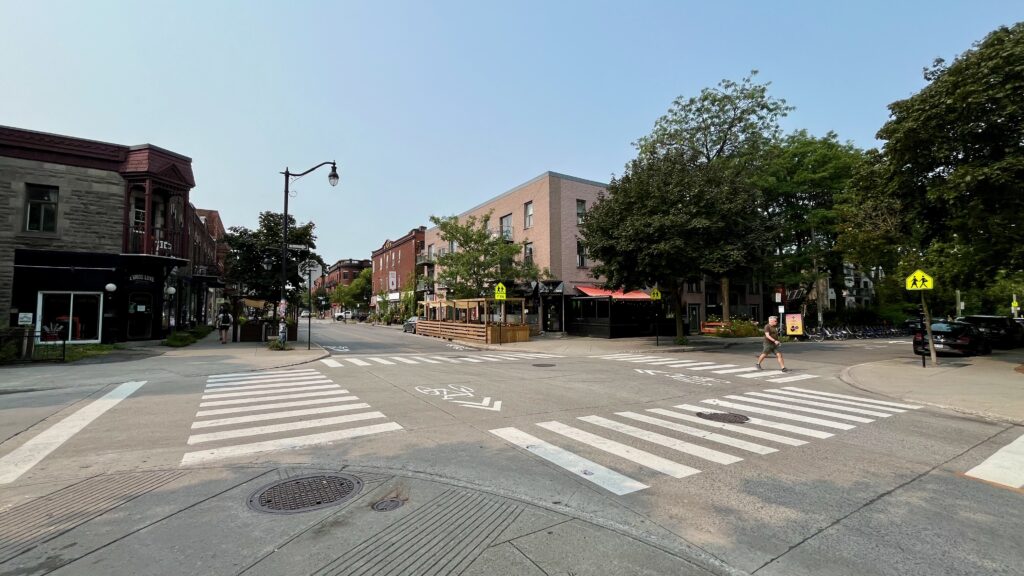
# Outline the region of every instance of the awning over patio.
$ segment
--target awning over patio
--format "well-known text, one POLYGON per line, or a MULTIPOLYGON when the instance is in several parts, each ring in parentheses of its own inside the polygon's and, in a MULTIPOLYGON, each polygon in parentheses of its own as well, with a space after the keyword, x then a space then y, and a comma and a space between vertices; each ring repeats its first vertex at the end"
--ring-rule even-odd
POLYGON ((640 290, 636 290, 628 292, 624 292, 621 290, 613 291, 591 286, 576 286, 576 289, 587 296, 598 297, 606 297, 610 296, 616 300, 650 300, 650 295, 645 292, 640 290))

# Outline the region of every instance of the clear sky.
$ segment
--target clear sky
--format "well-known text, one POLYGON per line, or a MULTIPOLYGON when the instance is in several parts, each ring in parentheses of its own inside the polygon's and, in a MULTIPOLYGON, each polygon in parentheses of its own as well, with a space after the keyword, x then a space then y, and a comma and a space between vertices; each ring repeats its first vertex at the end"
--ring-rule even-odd
POLYGON ((327 260, 369 257, 371 251, 440 215, 458 214, 549 170, 606 183, 635 154, 631 143, 648 132, 677 96, 691 97, 724 78, 738 80, 755 68, 772 93, 796 107, 782 127, 822 135, 831 130, 860 147, 878 146, 874 136, 888 116, 887 105, 924 87, 921 70, 938 57, 950 60, 995 28, 1024 20, 1024 3, 1019 0, 853 1, 535 1, 441 0, 336 2, 248 0, 110 1, 0 0, 0 124, 128 145, 150 143, 192 157, 197 185, 190 196, 196 207, 219 210, 227 226, 255 227, 260 211, 283 209, 283 170, 303 171, 325 160, 337 160, 342 181, 331 189, 325 167, 294 183, 288 209, 300 222, 315 221, 320 254, 327 260))

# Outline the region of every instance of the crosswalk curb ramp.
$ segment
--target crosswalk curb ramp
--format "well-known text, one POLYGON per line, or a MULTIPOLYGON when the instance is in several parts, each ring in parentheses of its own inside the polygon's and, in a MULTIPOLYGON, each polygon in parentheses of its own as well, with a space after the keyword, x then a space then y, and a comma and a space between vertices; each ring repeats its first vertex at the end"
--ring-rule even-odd
POLYGON ((708 465, 734 465, 747 458, 768 457, 777 452, 803 446, 870 423, 920 409, 918 405, 880 400, 867 397, 833 393, 789 386, 702 400, 695 404, 680 404, 669 407, 645 409, 644 413, 628 411, 616 412, 610 416, 592 415, 578 417, 576 426, 556 421, 536 422, 537 430, 523 430, 513 427, 490 429, 490 433, 616 495, 624 495, 650 487, 621 471, 634 469, 636 465, 679 480, 697 474, 708 465), (743 424, 731 424, 704 418, 711 414, 742 414, 746 419, 743 424), (598 462, 581 456, 575 452, 581 446, 604 457, 598 462), (651 450, 671 451, 677 457, 667 458, 644 449, 648 444, 651 450))

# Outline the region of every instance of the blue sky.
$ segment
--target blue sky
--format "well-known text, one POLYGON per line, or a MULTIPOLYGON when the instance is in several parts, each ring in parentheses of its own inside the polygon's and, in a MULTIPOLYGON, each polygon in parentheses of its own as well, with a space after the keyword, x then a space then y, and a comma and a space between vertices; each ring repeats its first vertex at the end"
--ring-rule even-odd
POLYGON ((877 146, 874 135, 887 118, 887 105, 924 87, 921 70, 938 56, 950 60, 996 27, 1024 20, 1024 1, 847 2, 459 1, 358 2, 270 1, 0 1, 0 124, 129 145, 151 143, 191 157, 197 185, 190 195, 195 206, 219 210, 227 225, 255 226, 260 210, 282 210, 284 167, 300 172, 326 160, 337 160, 342 177, 338 188, 328 186, 326 167, 294 183, 289 209, 299 220, 316 222, 320 254, 327 260, 365 258, 385 241, 429 223, 428 216, 457 214, 550 170, 606 183, 635 154, 631 143, 648 132, 677 96, 692 96, 726 78, 737 80, 756 68, 774 95, 796 107, 782 126, 822 135, 831 130, 862 148, 877 146))

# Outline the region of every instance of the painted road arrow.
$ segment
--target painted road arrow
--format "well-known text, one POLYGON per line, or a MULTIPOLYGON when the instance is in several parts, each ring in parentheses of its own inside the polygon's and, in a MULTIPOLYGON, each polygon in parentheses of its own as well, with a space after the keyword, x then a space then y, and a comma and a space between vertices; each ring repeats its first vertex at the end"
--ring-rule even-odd
POLYGON ((459 404, 465 407, 475 408, 494 411, 500 411, 502 403, 500 400, 494 402, 493 406, 491 406, 491 397, 484 397, 480 403, 476 403, 468 401, 453 400, 450 402, 459 404))

